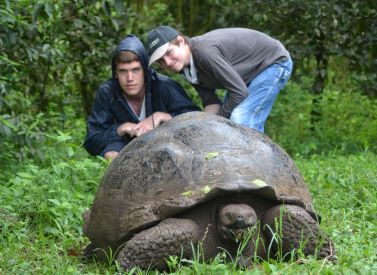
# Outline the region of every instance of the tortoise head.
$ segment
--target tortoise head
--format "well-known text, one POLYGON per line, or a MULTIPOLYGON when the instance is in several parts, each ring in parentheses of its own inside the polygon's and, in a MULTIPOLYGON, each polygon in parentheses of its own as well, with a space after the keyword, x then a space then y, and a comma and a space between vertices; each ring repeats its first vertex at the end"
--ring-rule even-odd
POLYGON ((248 205, 244 204, 229 204, 220 209, 218 219, 219 223, 218 224, 219 232, 224 239, 231 240, 237 242, 243 239, 252 227, 257 224, 257 217, 256 213, 253 208, 248 205))

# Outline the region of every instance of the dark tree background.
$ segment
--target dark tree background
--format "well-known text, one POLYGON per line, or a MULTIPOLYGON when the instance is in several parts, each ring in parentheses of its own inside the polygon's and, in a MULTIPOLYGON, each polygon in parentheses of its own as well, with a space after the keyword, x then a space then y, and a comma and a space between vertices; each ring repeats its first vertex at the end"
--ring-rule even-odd
MULTIPOLYGON (((272 0, 235 1, 229 0, 196 1, 192 0, 162 1, 81 0, 59 1, 6 1, 0 1, 0 135, 2 145, 17 152, 4 153, 4 157, 21 158, 26 154, 42 154, 38 149, 46 132, 74 130, 76 118, 86 121, 98 84, 110 76, 110 58, 112 50, 125 35, 132 33, 145 40, 146 32, 157 25, 168 24, 191 36, 197 35, 216 28, 239 26, 260 30, 282 41, 293 57, 295 68, 292 80, 311 94, 310 120, 312 132, 322 119, 323 94, 327 87, 338 87, 342 92, 362 94, 374 102, 377 95, 377 42, 377 2, 372 0, 356 1, 332 0, 288 0, 284 1, 272 0)), ((197 96, 189 86, 185 86, 196 101, 197 96)))

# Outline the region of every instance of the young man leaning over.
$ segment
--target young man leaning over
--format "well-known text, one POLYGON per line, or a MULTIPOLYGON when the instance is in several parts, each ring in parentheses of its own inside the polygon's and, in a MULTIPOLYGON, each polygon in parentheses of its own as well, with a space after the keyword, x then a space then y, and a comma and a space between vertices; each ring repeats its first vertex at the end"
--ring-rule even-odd
POLYGON ((217 29, 199 36, 188 38, 182 35, 169 26, 159 26, 149 32, 147 45, 150 56, 149 66, 157 60, 162 68, 181 73, 194 87, 201 97, 205 111, 217 114, 230 119, 235 122, 264 132, 264 124, 279 92, 284 86, 290 77, 292 69, 292 61, 289 53, 279 41, 259 31, 242 28, 233 28, 217 29), (222 103, 215 93, 216 88, 226 89, 227 93, 222 103))
POLYGON ((163 122, 170 120, 173 116, 190 111, 199 111, 198 107, 194 105, 180 85, 167 77, 156 73, 153 69, 148 68, 149 57, 146 50, 140 40, 135 35, 128 35, 119 45, 114 52, 112 60, 112 78, 101 84, 98 90, 92 111, 88 119, 87 134, 84 143, 85 149, 92 155, 99 155, 107 159, 116 157, 119 151, 135 137, 143 134, 158 126, 163 122))

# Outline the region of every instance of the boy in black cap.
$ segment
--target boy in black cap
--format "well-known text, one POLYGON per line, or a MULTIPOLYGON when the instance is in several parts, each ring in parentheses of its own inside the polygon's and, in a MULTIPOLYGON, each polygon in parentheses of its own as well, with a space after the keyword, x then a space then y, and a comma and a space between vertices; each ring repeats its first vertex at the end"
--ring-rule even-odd
POLYGON ((147 45, 150 58, 149 66, 157 60, 162 68, 181 73, 194 87, 201 97, 205 111, 223 116, 235 122, 264 132, 264 124, 279 92, 283 88, 290 77, 292 70, 292 61, 289 53, 279 41, 265 34, 255 30, 240 28, 229 28, 215 30, 196 37, 188 38, 182 35, 169 26, 159 26, 149 32, 147 45), (226 89, 227 93, 222 103, 215 93, 217 88, 226 89))

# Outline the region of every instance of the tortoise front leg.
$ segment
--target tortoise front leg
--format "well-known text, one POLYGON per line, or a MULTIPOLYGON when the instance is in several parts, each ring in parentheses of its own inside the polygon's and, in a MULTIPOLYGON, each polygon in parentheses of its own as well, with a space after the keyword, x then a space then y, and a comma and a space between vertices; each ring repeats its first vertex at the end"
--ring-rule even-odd
POLYGON ((326 257, 331 260, 335 260, 335 250, 333 244, 321 229, 318 222, 310 216, 310 214, 304 209, 298 206, 292 205, 278 205, 268 210, 263 217, 264 229, 268 239, 267 244, 267 248, 271 241, 273 242, 272 247, 273 252, 275 256, 279 249, 279 245, 282 252, 282 256, 288 255, 293 250, 302 249, 305 255, 315 255, 317 249, 317 257, 322 258, 326 257))
POLYGON ((169 255, 182 255, 186 257, 191 255, 191 243, 197 244, 199 237, 199 226, 193 221, 185 219, 175 219, 171 218, 163 221, 157 225, 149 229, 145 230, 131 238, 124 246, 117 257, 117 259, 121 267, 127 270, 135 266, 138 266, 143 269, 149 269, 147 268, 163 270, 167 268, 166 259, 168 259, 169 255))

